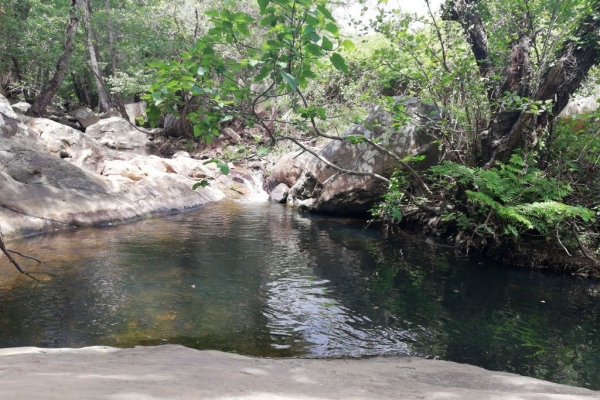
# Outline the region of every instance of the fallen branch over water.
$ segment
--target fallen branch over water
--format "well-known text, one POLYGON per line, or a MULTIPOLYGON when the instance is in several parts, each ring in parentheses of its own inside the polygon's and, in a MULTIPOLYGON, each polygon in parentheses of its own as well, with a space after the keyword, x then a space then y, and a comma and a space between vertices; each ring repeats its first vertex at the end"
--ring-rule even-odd
POLYGON ((21 273, 26 274, 28 275, 26 271, 21 267, 17 260, 13 257, 11 253, 13 253, 25 258, 31 259, 36 261, 41 264, 41 261, 37 258, 25 255, 19 252, 7 249, 4 243, 3 238, 3 236, 0 232, 0 250, 6 255, 9 260, 21 273))

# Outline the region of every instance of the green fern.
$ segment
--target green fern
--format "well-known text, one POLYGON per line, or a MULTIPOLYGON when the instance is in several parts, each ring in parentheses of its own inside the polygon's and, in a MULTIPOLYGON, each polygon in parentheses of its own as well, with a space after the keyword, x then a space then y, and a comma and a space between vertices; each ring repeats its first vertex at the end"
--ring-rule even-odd
MULTIPOLYGON (((455 223, 458 228, 464 231, 472 230, 473 234, 492 237, 498 241, 507 238, 518 239, 524 231, 534 231, 554 240, 558 231, 567 235, 571 234, 568 228, 572 222, 580 221, 587 223, 595 220, 595 212, 584 207, 568 205, 562 202, 573 191, 570 186, 558 180, 547 177, 543 170, 536 168, 531 158, 523 158, 520 154, 514 153, 506 164, 498 163, 492 168, 486 169, 447 162, 429 169, 428 178, 436 198, 452 198, 452 204, 461 208, 450 207, 441 217, 442 223, 455 223), (464 193, 465 197, 459 194, 464 193)), ((409 180, 401 178, 401 173, 397 172, 394 177, 383 202, 373 212, 379 215, 400 220, 402 208, 410 205, 411 200, 403 195, 409 184, 409 180)))

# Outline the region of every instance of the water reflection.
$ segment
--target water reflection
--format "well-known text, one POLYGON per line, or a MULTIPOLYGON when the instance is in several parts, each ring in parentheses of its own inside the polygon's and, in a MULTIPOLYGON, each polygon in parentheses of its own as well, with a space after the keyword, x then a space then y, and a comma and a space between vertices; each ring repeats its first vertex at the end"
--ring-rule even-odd
POLYGON ((454 257, 450 252, 417 240, 385 239, 377 229, 364 229, 364 222, 300 214, 276 205, 223 203, 189 213, 108 228, 71 231, 21 240, 10 245, 44 260, 44 265, 27 265, 39 282, 16 274, 5 260, 0 260, 0 346, 65 346, 108 345, 125 347, 175 342, 199 349, 216 349, 263 356, 322 356, 394 354, 428 355, 580 386, 600 388, 598 288, 587 282, 501 268, 475 260, 454 257))

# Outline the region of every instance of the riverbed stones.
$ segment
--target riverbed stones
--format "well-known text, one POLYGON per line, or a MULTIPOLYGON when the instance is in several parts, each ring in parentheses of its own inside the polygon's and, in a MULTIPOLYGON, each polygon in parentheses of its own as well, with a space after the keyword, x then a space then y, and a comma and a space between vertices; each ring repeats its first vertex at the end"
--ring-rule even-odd
POLYGON ((38 135, 45 145, 45 151, 53 155, 64 159, 74 165, 88 172, 95 173, 99 173, 103 170, 105 161, 115 157, 111 150, 102 145, 97 141, 92 139, 81 131, 48 119, 42 118, 36 118, 21 116, 21 120, 28 127, 29 131, 38 135))
MULTIPOLYGON (((297 182, 291 187, 287 201, 289 205, 303 210, 333 214, 358 215, 367 213, 376 202, 380 200, 387 187, 385 182, 370 176, 359 176, 341 173, 318 159, 314 158, 304 165, 302 173, 297 182)), ((348 137, 358 137, 363 136, 375 140, 402 158, 409 156, 426 156, 423 160, 413 166, 418 170, 438 163, 440 155, 439 145, 436 141, 436 134, 433 128, 424 129, 424 126, 434 126, 442 117, 435 106, 424 103, 414 98, 399 98, 395 101, 402 102, 405 112, 409 117, 406 123, 399 129, 394 127, 395 121, 392 115, 381 107, 375 108, 367 117, 364 122, 349 129, 343 136, 348 137)), ((397 161, 390 156, 378 151, 365 142, 353 144, 349 141, 330 140, 318 154, 343 169, 377 174, 389 178, 399 166, 397 161)))

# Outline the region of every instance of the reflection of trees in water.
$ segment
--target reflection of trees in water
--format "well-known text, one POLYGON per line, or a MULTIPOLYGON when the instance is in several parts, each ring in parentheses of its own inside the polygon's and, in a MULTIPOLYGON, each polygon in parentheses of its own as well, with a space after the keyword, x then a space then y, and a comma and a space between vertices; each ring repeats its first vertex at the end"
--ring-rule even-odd
POLYGON ((403 247, 406 257, 401 262, 384 246, 373 246, 371 252, 376 255, 378 267, 368 286, 380 296, 378 302, 393 315, 404 316, 411 323, 423 327, 427 334, 420 336, 412 348, 425 354, 438 355, 445 359, 478 365, 491 369, 519 373, 553 381, 583 386, 593 381, 596 388, 600 387, 598 348, 594 343, 598 327, 597 306, 584 287, 574 280, 479 264, 473 259, 456 259, 452 255, 420 243, 404 242, 403 247))

